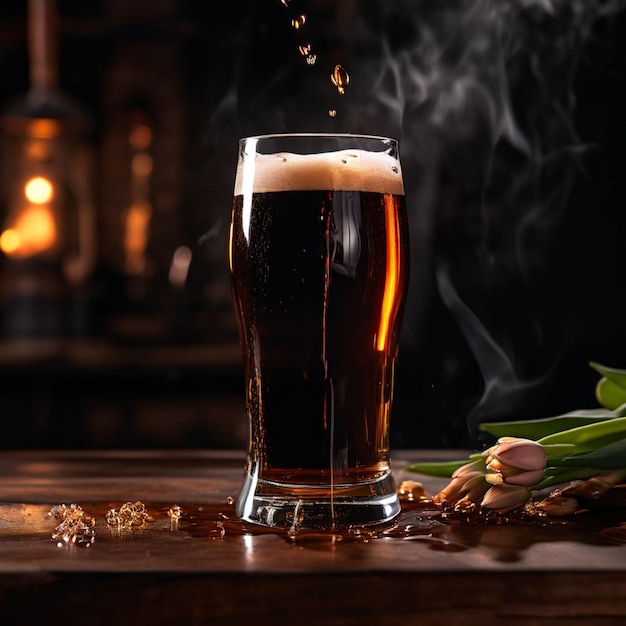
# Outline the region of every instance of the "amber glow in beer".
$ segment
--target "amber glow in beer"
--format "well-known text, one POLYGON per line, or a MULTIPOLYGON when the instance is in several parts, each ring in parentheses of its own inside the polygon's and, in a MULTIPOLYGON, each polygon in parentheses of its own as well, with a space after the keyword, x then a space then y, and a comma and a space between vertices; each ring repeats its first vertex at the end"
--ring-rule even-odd
POLYGON ((286 136, 246 138, 241 143, 233 206, 229 250, 234 305, 238 320, 244 367, 250 434, 244 486, 237 505, 238 514, 249 521, 268 525, 325 528, 383 522, 399 513, 395 486, 389 465, 389 425, 400 324, 407 283, 408 253, 407 219, 401 169, 393 139, 352 136, 286 136))

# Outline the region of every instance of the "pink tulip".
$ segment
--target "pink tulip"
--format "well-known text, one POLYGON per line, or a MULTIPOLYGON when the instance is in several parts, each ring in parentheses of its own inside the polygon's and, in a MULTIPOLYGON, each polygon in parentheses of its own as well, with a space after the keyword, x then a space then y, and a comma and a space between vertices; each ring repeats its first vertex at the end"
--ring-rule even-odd
POLYGON ((527 471, 519 470, 514 470, 507 468, 503 471, 498 470, 490 463, 487 467, 489 471, 485 476, 485 480, 489 483, 493 485, 505 484, 518 485, 529 487, 536 485, 544 479, 544 469, 527 471))
POLYGON ((484 463, 481 458, 481 460, 470 462, 460 467, 454 471, 451 477, 453 478, 466 477, 471 477, 477 474, 484 474, 484 463))
POLYGON ((530 492, 523 486, 504 484, 492 486, 482 498, 481 507, 494 510, 500 513, 507 513, 524 505, 530 497, 530 492))
POLYGON ((547 460, 544 448, 533 440, 509 437, 500 438, 497 444, 486 451, 486 481, 493 485, 509 484, 528 487, 538 484, 543 478, 547 460))
POLYGON ((547 462, 546 454, 543 446, 535 441, 523 438, 509 437, 503 437, 498 440, 497 444, 487 451, 487 465, 493 460, 497 460, 504 465, 521 470, 541 470, 545 469, 547 462))
POLYGON ((490 486, 485 482, 484 465, 482 461, 477 461, 465 465, 455 471, 452 475, 450 483, 433 498, 434 501, 443 502, 449 504, 455 504, 461 499, 465 498, 473 502, 478 502, 490 486))

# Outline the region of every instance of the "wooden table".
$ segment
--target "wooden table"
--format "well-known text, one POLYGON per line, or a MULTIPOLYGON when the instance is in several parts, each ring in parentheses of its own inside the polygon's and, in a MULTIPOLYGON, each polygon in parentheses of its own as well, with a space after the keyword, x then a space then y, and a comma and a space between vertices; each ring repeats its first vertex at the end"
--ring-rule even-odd
MULTIPOLYGON (((0 458, 0 624, 100 625, 187 624, 261 625, 272 624, 385 625, 394 623, 435 625, 502 624, 512 625, 555 624, 626 624, 626 546, 609 533, 625 517, 589 514, 572 520, 538 524, 457 524, 427 519, 415 535, 335 541, 315 536, 295 541, 276 533, 249 533, 236 522, 225 520, 234 514, 229 498, 236 495, 242 473, 242 452, 41 452, 2 452, 0 458), (58 521, 48 515, 52 505, 78 503, 87 515, 96 517, 96 540, 89 548, 55 542, 50 537, 58 521), (140 499, 152 517, 142 528, 122 532, 106 525, 105 511, 140 499), (184 513, 177 525, 166 513, 176 503, 184 513), (220 518, 226 534, 221 538, 220 518)), ((421 479, 431 496, 446 482, 405 473, 408 462, 442 457, 442 452, 395 452, 396 479, 421 479)))

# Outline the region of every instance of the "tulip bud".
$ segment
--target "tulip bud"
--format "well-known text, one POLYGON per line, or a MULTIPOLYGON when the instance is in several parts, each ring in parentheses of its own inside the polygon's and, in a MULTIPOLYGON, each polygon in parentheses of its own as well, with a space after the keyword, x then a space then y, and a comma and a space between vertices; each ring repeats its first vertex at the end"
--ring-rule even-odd
POLYGON ((488 450, 487 465, 493 460, 497 460, 504 465, 521 470, 544 470, 547 464, 547 458, 543 446, 535 441, 522 438, 504 437, 499 439, 497 444, 488 450))
POLYGON ((480 471, 467 471, 453 476, 451 481, 446 487, 433 497, 433 501, 454 504, 464 498, 476 502, 480 501, 489 486, 484 479, 484 473, 480 471))
POLYGON ((543 446, 532 440, 510 437, 499 438, 498 443, 487 451, 486 467, 487 471, 486 479, 490 484, 497 485, 506 484, 524 486, 532 486, 538 484, 544 478, 544 470, 547 464, 547 458, 543 446))
POLYGON ((491 487, 482 498, 481 507, 491 509, 501 513, 507 513, 525 504, 530 497, 530 492, 523 486, 504 484, 491 487))
POLYGON ((506 484, 530 487, 538 484, 544 477, 544 470, 537 470, 535 471, 518 471, 518 473, 511 473, 507 475, 501 472, 489 473, 485 474, 485 480, 492 485, 506 484))
POLYGON ((453 478, 466 477, 471 477, 479 473, 484 473, 484 464, 483 459, 470 462, 460 467, 454 471, 451 477, 453 478))

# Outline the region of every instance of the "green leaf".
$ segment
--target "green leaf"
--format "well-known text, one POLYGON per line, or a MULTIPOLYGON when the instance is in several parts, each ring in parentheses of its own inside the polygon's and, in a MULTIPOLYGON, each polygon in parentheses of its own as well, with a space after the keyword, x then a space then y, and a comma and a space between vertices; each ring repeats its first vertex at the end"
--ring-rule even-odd
POLYGON ((613 469, 626 468, 626 437, 608 444, 584 454, 580 454, 566 457, 561 460, 562 465, 573 466, 571 465, 579 466, 583 465, 590 466, 604 470, 613 469))
MULTIPOLYGON (((611 411, 615 417, 625 417, 626 415, 626 402, 617 407, 611 411)), ((601 412, 605 409, 601 408, 600 409, 596 409, 594 410, 598 411, 599 416, 601 412)))
POLYGON ((411 465, 406 468, 409 471, 437 477, 450 477, 457 469, 470 462, 469 459, 462 460, 443 462, 417 463, 411 465))
POLYGON ((626 417, 622 417, 606 420, 551 434, 538 440, 541 445, 561 444, 572 444, 576 446, 576 453, 584 453, 617 440, 626 438, 626 417))
POLYGON ((609 367, 592 361, 588 364, 599 373, 603 376, 611 380, 620 386, 626 389, 626 369, 621 369, 609 367))
POLYGON ((564 443, 560 444, 559 443, 555 444, 551 444, 543 445, 544 450, 546 454, 548 461, 549 462, 554 459, 556 460, 561 459, 566 456, 570 456, 571 454, 576 452, 576 447, 574 444, 564 443))
POLYGON ((547 467, 545 471, 545 478, 532 489, 536 490, 540 490, 550 486, 555 485, 573 480, 582 480, 590 478, 599 474, 601 470, 597 468, 585 466, 575 466, 571 467, 547 467))
POLYGON ((618 407, 626 401, 626 389, 616 383, 612 380, 606 377, 599 380, 596 386, 595 393, 597 399, 600 404, 609 409, 614 409, 618 407))
MULTIPOLYGON (((606 408, 573 411, 553 417, 531 420, 524 420, 505 422, 481 423, 478 428, 497 437, 509 436, 536 440, 551 434, 577 427, 607 420, 616 417, 616 413, 606 408)), ((626 405, 622 409, 626 412, 626 405)))
POLYGON ((601 405, 611 409, 614 409, 626 402, 626 370, 608 367, 595 362, 590 362, 590 366, 604 377, 596 384, 596 397, 601 405))

